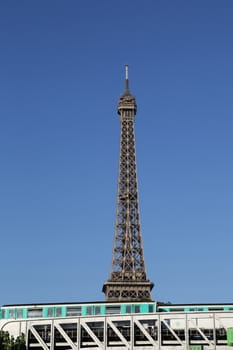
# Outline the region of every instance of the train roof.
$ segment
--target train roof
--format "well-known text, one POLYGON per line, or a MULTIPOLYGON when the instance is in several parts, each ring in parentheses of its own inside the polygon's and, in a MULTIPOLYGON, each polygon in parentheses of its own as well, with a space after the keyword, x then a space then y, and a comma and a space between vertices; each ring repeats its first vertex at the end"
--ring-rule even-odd
POLYGON ((103 304, 107 305, 118 304, 129 304, 156 303, 158 307, 189 307, 202 306, 200 307, 209 306, 213 307, 216 306, 222 306, 233 305, 233 302, 225 303, 176 303, 156 301, 137 301, 121 302, 117 301, 113 302, 109 301, 88 301, 83 302, 78 301, 80 302, 57 302, 53 303, 53 302, 31 303, 9 304, 5 304, 1 306, 4 307, 36 307, 41 306, 39 307, 46 306, 59 306, 68 305, 72 306, 77 305, 91 305, 89 304, 96 305, 103 304))
POLYGON ((51 303, 53 302, 39 303, 29 303, 23 304, 25 303, 15 304, 5 304, 1 307, 23 307, 28 306, 32 307, 41 306, 48 306, 71 305, 86 305, 105 304, 103 305, 110 304, 108 305, 117 304, 132 304, 141 303, 139 304, 148 303, 156 303, 153 301, 132 301, 126 302, 114 301, 92 301, 86 302, 59 302, 51 303))
POLYGON ((169 302, 157 302, 157 306, 162 307, 177 307, 196 306, 220 306, 233 305, 233 302, 225 303, 184 303, 180 303, 176 304, 169 302))

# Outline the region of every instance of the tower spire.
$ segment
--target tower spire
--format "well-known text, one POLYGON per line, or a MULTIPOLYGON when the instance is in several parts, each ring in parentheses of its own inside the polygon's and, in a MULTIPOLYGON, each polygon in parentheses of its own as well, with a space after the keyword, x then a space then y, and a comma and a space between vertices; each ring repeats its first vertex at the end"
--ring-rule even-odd
POLYGON ((117 110, 120 117, 121 125, 120 148, 120 153, 118 179, 117 204, 114 243, 110 279, 104 283, 103 288, 107 301, 124 301, 151 300, 151 290, 154 284, 147 279, 144 258, 139 212, 138 193, 136 165, 134 125, 134 119, 136 114, 137 108, 135 97, 129 92, 128 79, 128 64, 125 68, 126 77, 125 75, 126 90, 120 98, 117 110))
POLYGON ((126 63, 125 68, 125 91, 128 92, 129 92, 129 87, 128 72, 128 66, 126 63))

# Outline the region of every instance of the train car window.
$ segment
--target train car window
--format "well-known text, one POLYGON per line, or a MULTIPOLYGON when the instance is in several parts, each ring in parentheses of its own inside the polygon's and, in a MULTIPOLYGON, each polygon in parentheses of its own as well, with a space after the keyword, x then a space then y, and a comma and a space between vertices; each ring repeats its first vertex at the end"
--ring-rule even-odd
POLYGON ((92 315, 93 311, 92 313, 92 306, 87 306, 86 311, 86 315, 92 315))
POLYGON ((140 313, 140 305, 135 305, 135 313, 140 313))
POLYGON ((67 307, 67 316, 77 316, 81 315, 81 307, 67 307))
POLYGON ((184 310, 184 308, 170 308, 170 311, 173 312, 183 312, 184 310))
POLYGON ((101 310, 100 306, 96 306, 95 309, 95 314, 97 315, 101 314, 101 310))
POLYGON ((154 311, 154 308, 152 304, 149 304, 148 312, 151 313, 154 311))
POLYGON ((2 309, 2 319, 6 318, 5 317, 5 309, 2 309))
POLYGON ((15 310, 13 309, 9 309, 9 317, 10 319, 14 319, 15 317, 15 310))
POLYGON ((196 307, 194 308, 188 308, 190 309, 185 308, 185 311, 192 311, 190 312, 195 311, 193 312, 202 311, 206 311, 205 308, 196 307))
POLYGON ((106 306, 106 314, 120 314, 120 306, 106 306))
POLYGON ((54 308, 53 307, 49 307, 48 310, 48 317, 53 317, 54 315, 54 308))
POLYGON ((55 310, 55 316, 57 317, 61 317, 62 315, 62 308, 61 307, 57 307, 55 310))
POLYGON ((33 318, 42 317, 42 308, 40 309, 36 309, 37 308, 33 309, 28 309, 28 315, 27 313, 28 318, 33 318))
POLYGON ((126 313, 131 313, 131 305, 126 305, 126 313))
POLYGON ((157 311, 162 312, 170 312, 170 308, 159 308, 159 310, 157 311))
POLYGON ((17 318, 23 318, 23 309, 17 309, 17 318))

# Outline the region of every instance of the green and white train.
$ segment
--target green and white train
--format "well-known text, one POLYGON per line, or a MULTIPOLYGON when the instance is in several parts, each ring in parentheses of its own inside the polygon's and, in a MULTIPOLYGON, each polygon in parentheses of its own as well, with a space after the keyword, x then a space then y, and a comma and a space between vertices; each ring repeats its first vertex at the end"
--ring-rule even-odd
POLYGON ((27 349, 40 350, 70 350, 93 349, 109 350, 116 349, 136 349, 140 350, 145 349, 168 350, 172 349, 183 350, 228 350, 233 347, 233 304, 175 304, 156 302, 115 303, 99 302, 92 303, 68 303, 13 305, 5 305, 0 308, 0 330, 6 331, 15 336, 25 333, 27 349))
POLYGON ((6 320, 28 319, 55 318, 60 318, 84 316, 93 316, 117 314, 123 315, 135 313, 136 314, 145 314, 157 312, 157 313, 178 312, 196 312, 233 311, 233 304, 177 304, 154 302, 118 303, 95 302, 93 303, 60 303, 52 304, 48 303, 44 304, 31 304, 9 305, 3 305, 0 309, 0 319, 1 325, 6 320))

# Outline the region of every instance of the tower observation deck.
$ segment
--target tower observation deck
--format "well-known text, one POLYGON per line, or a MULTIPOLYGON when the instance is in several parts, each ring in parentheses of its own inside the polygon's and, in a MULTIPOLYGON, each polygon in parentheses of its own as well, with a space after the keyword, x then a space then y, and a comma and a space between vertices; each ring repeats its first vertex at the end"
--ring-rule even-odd
POLYGON ((151 300, 151 291, 154 284, 147 279, 144 257, 140 221, 138 195, 138 191, 136 167, 134 121, 137 109, 135 97, 129 92, 128 66, 126 64, 125 89, 118 102, 118 112, 121 124, 120 143, 120 152, 118 178, 118 186, 116 215, 115 232, 110 279, 104 283, 103 288, 107 301, 128 301, 151 300))

